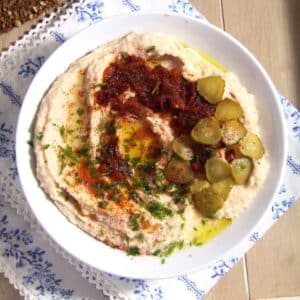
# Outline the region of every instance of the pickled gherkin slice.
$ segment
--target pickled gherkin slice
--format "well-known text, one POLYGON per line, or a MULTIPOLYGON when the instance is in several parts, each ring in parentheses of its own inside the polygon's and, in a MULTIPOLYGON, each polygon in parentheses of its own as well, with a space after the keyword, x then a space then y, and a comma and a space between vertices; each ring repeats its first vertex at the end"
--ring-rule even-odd
POLYGON ((237 119, 241 118, 243 115, 243 111, 239 103, 230 99, 226 99, 219 103, 218 103, 216 108, 215 115, 216 119, 220 121, 226 121, 230 120, 237 119))
POLYGON ((171 159, 167 166, 165 175, 168 181, 174 183, 180 184, 184 184, 189 182, 193 180, 194 175, 189 163, 189 162, 180 159, 174 158, 172 159, 171 159))
POLYGON ((193 194, 193 198, 194 204, 199 211, 199 212, 205 216, 210 217, 214 215, 217 211, 223 207, 224 201, 223 197, 216 193, 210 188, 206 188, 208 189, 205 189, 200 192, 193 194))
POLYGON ((233 184, 234 183, 232 179, 227 179, 214 183, 209 187, 215 192, 215 193, 223 197, 224 201, 228 198, 229 195, 232 188, 233 184))
POLYGON ((209 182, 213 183, 226 179, 232 178, 232 172, 231 167, 229 163, 223 159, 218 157, 215 157, 208 159, 205 164, 205 168, 206 176, 209 182))
POLYGON ((240 185, 245 184, 248 180, 250 176, 253 169, 253 163, 251 159, 247 158, 236 158, 231 162, 232 170, 232 174, 234 179, 236 183, 240 185))
POLYGON ((191 185, 190 188, 190 190, 192 193, 196 193, 202 191, 204 189, 208 188, 210 185, 208 181, 204 180, 194 179, 194 180, 191 185))
POLYGON ((238 143, 238 148, 241 153, 242 154, 249 157, 253 159, 259 159, 263 156, 265 152, 264 147, 260 139, 257 135, 252 133, 249 133, 241 139, 238 143))
POLYGON ((180 136, 173 141, 172 148, 174 152, 175 153, 181 158, 184 160, 192 160, 193 156, 193 151, 191 147, 191 144, 192 142, 189 136, 180 136))
POLYGON ((208 117, 200 120, 194 127, 191 132, 191 135, 193 139, 197 142, 204 144, 210 145, 214 145, 218 143, 221 139, 221 131, 220 126, 217 120, 213 117, 208 117))
POLYGON ((228 120, 223 123, 221 129, 222 138, 223 142, 227 145, 232 145, 236 143, 242 138, 246 135, 247 131, 241 122, 237 120, 228 120))
POLYGON ((206 99, 209 103, 214 104, 215 104, 221 101, 222 99, 225 87, 225 83, 224 79, 220 76, 211 76, 203 78, 202 78, 198 80, 197 85, 197 89, 198 93, 206 99))

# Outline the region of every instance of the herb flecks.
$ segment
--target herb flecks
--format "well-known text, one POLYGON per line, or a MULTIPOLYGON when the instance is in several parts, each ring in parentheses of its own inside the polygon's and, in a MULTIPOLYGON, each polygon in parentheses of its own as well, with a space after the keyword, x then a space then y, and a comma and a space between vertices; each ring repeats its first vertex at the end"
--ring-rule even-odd
POLYGON ((59 131, 62 138, 64 138, 65 131, 65 127, 62 125, 61 127, 60 125, 59 131))
POLYGON ((40 132, 36 135, 36 139, 40 141, 41 141, 43 137, 43 133, 41 132, 40 132))
POLYGON ((132 256, 136 256, 140 254, 139 248, 135 246, 133 247, 129 247, 128 251, 127 252, 128 255, 132 256))
POLYGON ((82 108, 78 108, 76 111, 76 112, 78 116, 82 116, 84 112, 84 109, 82 108))
POLYGON ((138 214, 133 214, 135 215, 131 215, 129 219, 129 223, 132 230, 136 231, 140 229, 139 221, 140 217, 140 215, 138 214))
POLYGON ((78 164, 78 157, 75 156, 71 147, 67 145, 66 147, 63 147, 59 145, 58 148, 58 157, 61 165, 60 169, 60 173, 62 173, 62 172, 67 165, 72 166, 74 166, 77 162, 78 164))
POLYGON ((50 144, 44 144, 46 145, 42 145, 42 149, 45 150, 49 148, 50 146, 50 144))
POLYGON ((166 252, 166 256, 170 256, 175 250, 176 248, 181 249, 183 248, 184 244, 184 242, 182 241, 177 241, 172 243, 171 243, 169 247, 166 252))
POLYGON ((100 208, 104 208, 108 205, 108 201, 104 200, 103 201, 99 201, 98 203, 98 207, 100 208))
POLYGON ((161 255, 161 251, 162 250, 158 249, 156 250, 151 254, 154 256, 160 256, 161 255))
POLYGON ((156 46, 155 48, 155 45, 152 45, 146 48, 146 53, 149 53, 155 50, 156 46))
POLYGON ((149 203, 145 205, 145 208, 155 217, 161 220, 168 216, 172 216, 173 214, 172 210, 166 207, 161 203, 157 201, 154 202, 150 203, 149 203))

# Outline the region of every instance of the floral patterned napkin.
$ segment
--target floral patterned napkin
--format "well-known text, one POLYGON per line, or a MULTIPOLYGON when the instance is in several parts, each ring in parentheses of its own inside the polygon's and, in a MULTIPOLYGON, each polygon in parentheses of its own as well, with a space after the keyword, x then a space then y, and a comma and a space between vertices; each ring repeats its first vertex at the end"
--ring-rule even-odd
POLYGON ((283 96, 278 96, 286 119, 288 142, 288 155, 286 163, 284 180, 280 188, 262 222, 234 249, 215 264, 200 272, 175 278, 155 281, 147 281, 114 276, 94 270, 71 257, 51 241, 36 222, 21 192, 15 160, 14 138, 18 114, 22 103, 22 99, 33 77, 48 56, 62 43, 80 30, 111 15, 146 10, 184 14, 197 18, 203 18, 187 0, 148 1, 144 0, 79 0, 70 8, 65 10, 64 14, 47 19, 7 51, 0 55, 0 198, 0 271, 4 273, 26 299, 105 299, 104 294, 113 299, 201 299, 209 290, 244 254, 264 233, 296 200, 300 193, 299 181, 300 169, 300 113, 283 96))

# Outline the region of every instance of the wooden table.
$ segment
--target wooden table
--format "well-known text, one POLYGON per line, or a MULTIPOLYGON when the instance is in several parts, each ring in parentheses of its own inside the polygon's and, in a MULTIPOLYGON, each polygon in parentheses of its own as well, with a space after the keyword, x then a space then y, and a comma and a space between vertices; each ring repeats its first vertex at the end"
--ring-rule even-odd
MULTIPOLYGON (((279 91, 299 108, 300 104, 300 81, 300 0, 191 0, 209 20, 209 21, 231 33, 255 54, 271 76, 279 91)), ((270 299, 300 299, 300 201, 297 202, 269 231, 227 275, 215 286, 204 300, 242 300, 251 299, 255 300, 270 299)), ((22 299, 4 277, 0 275, 0 299, 11 300, 22 299)), ((31 26, 32 22, 1 36, 0 37, 0 49, 7 46, 9 42, 13 41, 31 26)))

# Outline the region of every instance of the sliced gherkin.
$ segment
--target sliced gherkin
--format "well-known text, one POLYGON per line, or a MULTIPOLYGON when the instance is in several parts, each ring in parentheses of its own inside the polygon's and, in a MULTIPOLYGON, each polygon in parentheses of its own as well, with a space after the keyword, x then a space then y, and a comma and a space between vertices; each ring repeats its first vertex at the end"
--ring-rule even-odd
POLYGON ((204 180, 194 179, 190 187, 190 191, 193 193, 199 192, 203 190, 204 189, 208 188, 210 185, 208 181, 206 180, 204 180))
POLYGON ((182 160, 178 158, 174 158, 172 159, 171 159, 167 166, 165 175, 167 180, 170 182, 180 184, 185 184, 193 180, 194 176, 193 172, 190 166, 189 162, 182 160))
POLYGON ((218 103, 216 108, 215 115, 216 119, 220 121, 226 121, 230 120, 237 119, 241 118, 243 116, 243 112, 242 108, 239 103, 230 99, 224 99, 224 100, 218 103))
POLYGON ((224 121, 221 128, 222 139, 225 144, 228 145, 232 145, 236 143, 242 138, 246 135, 247 131, 241 122, 237 120, 227 120, 229 121, 224 121))
POLYGON ((237 184, 241 185, 247 183, 253 169, 253 163, 251 159, 249 158, 236 158, 231 162, 232 170, 232 174, 234 179, 237 184))
POLYGON ((194 127, 191 132, 191 135, 193 139, 197 142, 204 144, 210 145, 214 145, 221 141, 221 131, 219 123, 214 117, 208 117, 200 120, 194 127))
POLYGON ((214 104, 215 104, 221 101, 224 93, 225 87, 225 83, 224 79, 220 76, 210 76, 208 77, 202 78, 197 81, 197 89, 198 93, 206 99, 209 103, 214 104))
POLYGON ((214 192, 211 188, 207 188, 197 193, 193 194, 193 200, 194 204, 201 214, 207 217, 210 217, 214 215, 218 210, 222 208, 224 204, 224 200, 222 196, 214 192))
POLYGON ((232 178, 232 172, 231 167, 229 163, 223 159, 218 157, 213 157, 209 159, 208 159, 205 164, 205 168, 206 176, 209 182, 213 183, 226 179, 232 178))
POLYGON ((238 143, 238 148, 241 153, 242 154, 249 157, 253 159, 259 159, 263 156, 265 152, 264 147, 260 139, 257 135, 252 133, 249 133, 243 137, 238 143))
POLYGON ((221 196, 224 200, 225 201, 228 197, 232 188, 233 184, 234 183, 232 179, 225 179, 218 182, 214 183, 209 187, 215 192, 215 193, 221 196))

